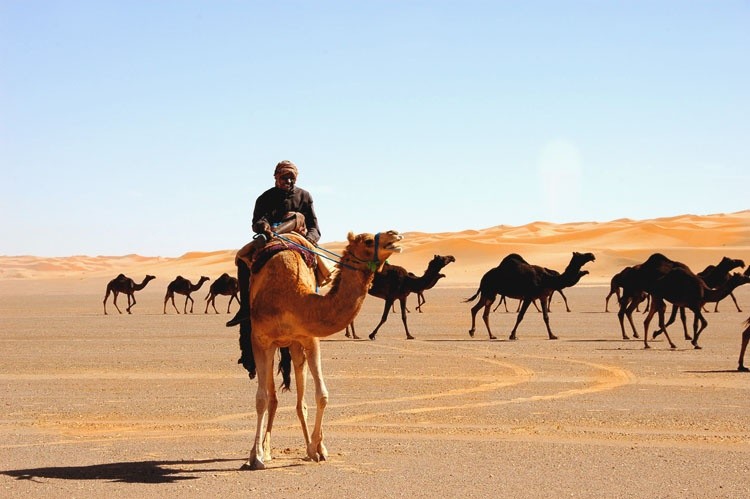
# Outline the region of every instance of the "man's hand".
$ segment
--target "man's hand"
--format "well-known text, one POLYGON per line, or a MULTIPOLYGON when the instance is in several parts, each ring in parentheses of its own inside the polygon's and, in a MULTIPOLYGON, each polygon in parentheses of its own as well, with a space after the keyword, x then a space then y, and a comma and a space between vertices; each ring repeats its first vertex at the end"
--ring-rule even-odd
POLYGON ((257 222, 253 224, 252 229, 255 233, 262 234, 266 236, 269 241, 273 235, 272 233, 270 225, 265 219, 262 219, 257 222))

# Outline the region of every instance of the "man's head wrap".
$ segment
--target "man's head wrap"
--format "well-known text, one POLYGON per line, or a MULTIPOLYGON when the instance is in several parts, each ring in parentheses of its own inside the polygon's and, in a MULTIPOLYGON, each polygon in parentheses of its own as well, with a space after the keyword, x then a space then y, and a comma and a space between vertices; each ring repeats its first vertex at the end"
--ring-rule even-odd
POLYGON ((285 160, 278 163, 275 168, 274 177, 278 178, 285 175, 289 173, 293 174, 295 178, 298 176, 298 170, 295 164, 289 160, 285 160))

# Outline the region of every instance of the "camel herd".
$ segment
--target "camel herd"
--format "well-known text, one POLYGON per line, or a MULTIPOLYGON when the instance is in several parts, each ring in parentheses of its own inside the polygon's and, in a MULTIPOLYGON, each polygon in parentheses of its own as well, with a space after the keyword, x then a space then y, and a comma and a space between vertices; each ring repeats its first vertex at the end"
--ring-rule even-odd
MULTIPOLYGON (((120 293, 125 294, 128 300, 127 313, 131 315, 131 309, 136 304, 135 292, 143 289, 155 276, 147 275, 140 284, 136 284, 134 280, 120 273, 119 275, 107 283, 105 296, 103 302, 104 314, 107 315, 106 303, 111 293, 113 297, 113 303, 118 312, 122 313, 117 304, 117 298, 120 293)), ((194 301, 190 294, 201 288, 204 282, 209 281, 210 277, 202 276, 195 285, 190 280, 178 275, 173 281, 168 284, 164 302, 163 313, 166 314, 167 303, 170 299, 176 313, 180 313, 175 304, 174 295, 178 294, 186 296, 183 313, 187 313, 187 305, 190 301, 190 313, 193 313, 194 301)), ((238 282, 236 278, 224 273, 210 285, 209 292, 206 296, 206 308, 204 313, 208 313, 209 305, 213 306, 214 312, 218 313, 215 304, 215 298, 220 295, 231 296, 226 309, 228 314, 232 303, 235 299, 239 305, 238 288, 238 282)))
MULTIPOLYGON (((289 390, 293 368, 297 395, 296 412, 301 425, 308 457, 315 461, 327 460, 328 452, 323 441, 322 420, 329 396, 322 374, 319 339, 346 330, 347 335, 357 339, 353 322, 368 294, 384 299, 384 311, 379 323, 369 336, 372 341, 398 299, 407 339, 412 339, 406 320, 406 299, 411 292, 418 295, 418 313, 424 303, 423 292, 433 287, 444 275, 439 271, 457 259, 436 254, 421 277, 386 262, 387 257, 400 251, 401 235, 393 230, 375 234, 348 234, 348 244, 339 258, 329 292, 319 295, 314 269, 309 267, 299 251, 281 251, 273 254, 253 275, 253 285, 250 290, 251 319, 253 326, 251 341, 257 372, 250 372, 251 379, 257 375, 258 383, 255 400, 257 423, 253 447, 243 469, 263 469, 271 456, 271 433, 278 403, 274 375, 275 352, 282 350, 279 370, 282 374, 282 387, 289 390), (316 410, 314 425, 310 433, 307 422, 307 407, 304 397, 308 368, 314 381, 316 410)), ((610 296, 616 295, 619 307, 618 316, 623 338, 627 338, 623 319, 628 319, 635 337, 639 337, 631 316, 641 303, 647 304, 644 326, 644 347, 648 348, 648 326, 657 313, 659 326, 652 337, 664 334, 671 347, 675 348, 666 330, 680 312, 686 337, 699 349, 698 338, 708 323, 702 313, 706 303, 714 302, 731 295, 739 312, 740 308, 731 291, 750 281, 750 267, 743 273, 731 272, 745 263, 727 258, 697 274, 682 263, 671 260, 658 252, 642 263, 626 268, 612 277, 610 292, 605 301, 606 312, 610 296), (685 318, 685 308, 694 313, 692 336, 688 334, 685 318), (667 302, 674 306, 669 321, 664 320, 667 302)), ((485 273, 475 294, 463 302, 479 301, 471 309, 470 336, 474 336, 476 312, 484 307, 482 317, 490 339, 494 339, 489 322, 491 306, 498 297, 520 299, 517 318, 509 339, 516 339, 517 329, 530 305, 539 303, 550 340, 557 339, 550 327, 548 314, 551 295, 575 284, 589 272, 581 268, 596 259, 593 254, 573 252, 570 262, 562 272, 531 264, 518 254, 506 255, 498 266, 485 273)), ((112 294, 115 305, 119 292, 128 295, 128 314, 135 303, 134 293, 147 285, 155 276, 146 276, 140 284, 121 274, 108 283, 104 301, 105 315, 107 298, 112 294)), ((179 276, 168 285, 164 301, 164 314, 170 298, 175 311, 174 294, 186 295, 183 312, 187 314, 187 301, 193 302, 189 295, 210 279, 204 276, 195 284, 179 276)), ((237 280, 224 274, 214 281, 206 298, 206 313, 216 297, 221 294, 231 296, 227 310, 237 295, 237 280)), ((747 371, 742 360, 750 337, 750 317, 743 333, 738 370, 747 371)), ((312 252, 316 249, 303 238, 292 234, 295 244, 312 252)))

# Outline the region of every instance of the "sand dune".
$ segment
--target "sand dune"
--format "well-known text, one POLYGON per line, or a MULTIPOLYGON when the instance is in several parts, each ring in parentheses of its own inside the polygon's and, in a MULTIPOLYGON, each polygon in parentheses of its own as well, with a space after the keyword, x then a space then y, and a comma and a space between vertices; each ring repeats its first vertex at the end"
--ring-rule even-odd
MULTIPOLYGON (((531 263, 562 270, 568 262, 573 251, 589 251, 595 253, 597 260, 586 267, 591 273, 581 281, 581 285, 606 284, 612 275, 625 266, 641 262, 655 250, 686 263, 697 271, 717 262, 724 256, 750 261, 750 211, 702 216, 689 215, 643 220, 620 219, 604 223, 590 222, 555 224, 540 221, 521 226, 500 225, 479 230, 439 233, 405 232, 404 252, 391 258, 391 262, 420 274, 434 254, 453 254, 457 261, 445 269, 446 277, 440 286, 474 286, 487 270, 497 265, 504 256, 510 253, 519 253, 531 263)), ((97 288, 120 272, 139 280, 149 273, 170 280, 179 274, 195 281, 202 275, 214 278, 224 272, 234 273, 233 257, 235 249, 226 249, 212 252, 188 252, 177 258, 153 257, 136 255, 114 256, 79 256, 48 258, 29 256, 0 256, 0 283, 15 281, 14 291, 24 292, 18 281, 74 279, 97 288)), ((322 245, 329 251, 340 253, 346 243, 342 240, 322 245)))

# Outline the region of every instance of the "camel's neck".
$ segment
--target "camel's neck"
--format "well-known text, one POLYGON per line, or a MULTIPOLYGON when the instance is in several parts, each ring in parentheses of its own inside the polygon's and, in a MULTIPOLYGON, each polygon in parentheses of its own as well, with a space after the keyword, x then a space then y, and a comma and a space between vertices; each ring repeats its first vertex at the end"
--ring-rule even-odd
POLYGON ((372 271, 352 268, 343 265, 335 277, 330 291, 325 295, 311 295, 311 299, 316 300, 315 306, 307 309, 311 311, 307 320, 316 326, 309 329, 314 336, 321 337, 329 336, 341 331, 351 324, 359 312, 372 282, 374 275, 372 271))
POLYGON ((720 301, 726 297, 743 282, 729 282, 717 288, 706 287, 704 291, 704 300, 708 302, 716 302, 720 301))
POLYGON ((144 279, 140 284, 136 284, 133 289, 136 291, 142 290, 148 283, 149 281, 148 279, 144 279))
POLYGON ((202 284, 206 281, 204 280, 200 280, 197 284, 190 286, 190 288, 191 292, 196 291, 201 288, 202 284))

